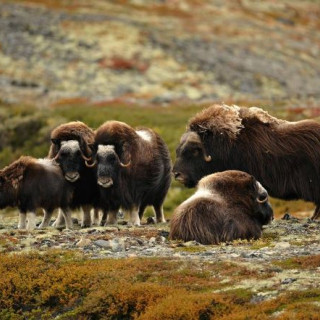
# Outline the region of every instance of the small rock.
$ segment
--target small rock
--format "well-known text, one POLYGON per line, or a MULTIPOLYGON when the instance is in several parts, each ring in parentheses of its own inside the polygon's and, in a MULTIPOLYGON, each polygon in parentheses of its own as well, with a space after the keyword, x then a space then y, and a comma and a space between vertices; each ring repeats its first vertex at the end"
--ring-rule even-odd
POLYGON ((277 249, 286 249, 290 247, 291 246, 289 242, 278 242, 275 246, 274 248, 277 249))
POLYGON ((183 243, 182 246, 187 247, 197 246, 200 244, 198 242, 194 241, 190 241, 183 243))
POLYGON ((83 247, 87 246, 91 244, 91 240, 90 239, 82 238, 76 243, 77 248, 78 247, 83 247))
POLYGON ((111 248, 110 242, 105 240, 96 240, 98 241, 94 241, 94 244, 98 246, 98 247, 105 248, 111 248))
POLYGON ((290 284, 298 280, 295 278, 287 278, 283 280, 282 279, 281 284, 290 284))
POLYGON ((156 238, 155 237, 151 237, 149 240, 149 244, 152 245, 154 245, 156 242, 156 238))

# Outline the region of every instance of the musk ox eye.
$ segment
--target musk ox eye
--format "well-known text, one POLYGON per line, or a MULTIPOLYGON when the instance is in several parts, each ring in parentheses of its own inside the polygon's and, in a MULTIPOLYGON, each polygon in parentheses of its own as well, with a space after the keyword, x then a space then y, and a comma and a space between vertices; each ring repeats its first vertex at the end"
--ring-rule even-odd
POLYGON ((199 149, 195 149, 192 151, 192 155, 195 157, 199 156, 200 152, 200 150, 199 149))

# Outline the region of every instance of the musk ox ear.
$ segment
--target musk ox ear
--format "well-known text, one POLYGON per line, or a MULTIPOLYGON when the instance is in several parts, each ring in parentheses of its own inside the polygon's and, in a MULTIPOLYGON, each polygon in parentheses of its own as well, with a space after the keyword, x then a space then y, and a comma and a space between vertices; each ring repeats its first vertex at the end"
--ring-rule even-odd
POLYGON ((92 150, 87 143, 83 138, 84 137, 80 137, 79 141, 81 152, 82 152, 84 156, 88 158, 92 156, 92 150))

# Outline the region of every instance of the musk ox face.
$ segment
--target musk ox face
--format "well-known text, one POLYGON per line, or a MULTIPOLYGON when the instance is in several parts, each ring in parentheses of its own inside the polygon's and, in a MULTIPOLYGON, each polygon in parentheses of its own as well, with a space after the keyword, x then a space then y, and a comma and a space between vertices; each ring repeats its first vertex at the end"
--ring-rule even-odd
POLYGON ((17 187, 19 186, 14 186, 12 182, 9 181, 2 176, 0 171, 0 209, 3 209, 9 206, 14 206, 16 201, 15 196, 17 187))
POLYGON ((116 152, 114 145, 98 145, 96 157, 97 169, 97 182, 101 187, 106 188, 110 188, 116 183, 119 172, 122 167, 126 167, 131 163, 123 164, 120 160, 119 156, 116 152))
POLYGON ((59 150, 57 154, 54 159, 60 166, 63 172, 65 179, 71 182, 77 181, 80 177, 80 172, 85 165, 85 161, 89 161, 90 159, 86 157, 81 149, 79 141, 75 140, 69 140, 67 141, 63 141, 59 142, 59 150))
POLYGON ((173 168, 173 173, 176 180, 184 184, 185 186, 190 188, 195 187, 198 182, 202 177, 207 175, 212 172, 212 156, 207 153, 204 147, 198 134, 190 131, 185 133, 181 138, 180 143, 176 150, 176 161, 173 168))

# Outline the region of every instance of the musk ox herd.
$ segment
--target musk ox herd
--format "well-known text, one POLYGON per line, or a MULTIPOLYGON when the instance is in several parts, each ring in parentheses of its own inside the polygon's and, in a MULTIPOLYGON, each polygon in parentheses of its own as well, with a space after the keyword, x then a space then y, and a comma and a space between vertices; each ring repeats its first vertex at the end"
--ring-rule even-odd
POLYGON ((94 131, 85 124, 77 121, 60 125, 51 132, 51 145, 46 159, 37 159, 27 156, 22 157, 0 171, 0 208, 16 207, 20 210, 18 228, 33 230, 36 226, 36 209, 43 209, 43 218, 39 228, 44 228, 49 225, 53 211, 60 208, 54 227, 73 228, 71 214, 74 209, 82 208, 82 227, 89 227, 94 224, 104 225, 117 223, 117 214, 119 210, 126 212, 131 224, 139 226, 147 205, 153 207, 156 223, 166 222, 163 211, 163 204, 171 183, 171 176, 188 187, 196 187, 195 193, 176 208, 170 222, 170 239, 195 240, 203 244, 216 244, 237 239, 256 239, 261 236, 262 226, 273 220, 273 212, 268 200, 268 195, 287 200, 300 199, 314 202, 316 207, 312 218, 316 219, 320 214, 320 124, 312 120, 290 122, 273 117, 263 110, 255 107, 250 108, 222 105, 213 105, 195 115, 189 122, 176 150, 176 160, 172 169, 169 151, 163 139, 154 131, 148 128, 133 128, 121 121, 107 121, 94 131))

